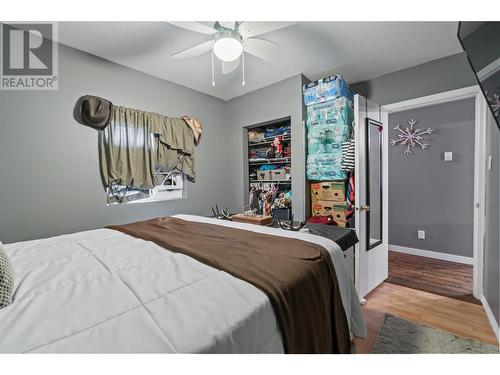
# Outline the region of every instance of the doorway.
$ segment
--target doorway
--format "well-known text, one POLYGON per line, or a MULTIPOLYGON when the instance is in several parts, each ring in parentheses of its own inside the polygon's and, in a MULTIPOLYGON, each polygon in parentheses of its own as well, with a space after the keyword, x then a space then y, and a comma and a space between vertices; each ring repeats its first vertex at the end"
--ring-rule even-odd
POLYGON ((482 255, 484 231, 484 212, 485 208, 484 177, 485 157, 484 153, 486 104, 478 87, 475 86, 384 106, 382 110, 384 123, 388 124, 389 135, 385 145, 389 150, 389 185, 384 188, 389 197, 389 282, 437 293, 478 303, 482 293, 482 255), (420 138, 412 145, 405 140, 412 129, 421 131, 420 138))

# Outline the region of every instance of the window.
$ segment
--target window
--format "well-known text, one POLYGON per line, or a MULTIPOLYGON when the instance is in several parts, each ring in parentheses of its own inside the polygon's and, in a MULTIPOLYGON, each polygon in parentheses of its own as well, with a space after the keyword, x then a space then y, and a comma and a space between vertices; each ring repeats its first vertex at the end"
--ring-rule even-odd
MULTIPOLYGON (((131 186, 115 185, 107 189, 108 204, 117 204, 140 203, 182 199, 187 197, 186 188, 185 190, 187 180, 185 175, 177 171, 178 164, 172 170, 163 172, 159 167, 155 167, 156 173, 156 179, 159 184, 152 189, 144 189, 131 186)), ((160 141, 155 134, 151 134, 151 150, 154 154, 155 146, 160 141)), ((178 163, 183 162, 183 156, 179 156, 178 163)))
POLYGON ((121 185, 116 185, 107 189, 108 200, 108 204, 118 204, 141 203, 181 199, 186 198, 186 176, 180 173, 173 173, 165 179, 162 184, 160 184, 152 189, 144 189, 129 187, 121 185))

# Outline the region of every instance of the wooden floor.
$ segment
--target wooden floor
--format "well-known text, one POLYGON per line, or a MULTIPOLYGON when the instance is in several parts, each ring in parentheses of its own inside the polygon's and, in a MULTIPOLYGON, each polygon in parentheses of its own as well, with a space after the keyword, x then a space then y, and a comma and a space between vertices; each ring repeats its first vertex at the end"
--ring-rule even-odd
POLYGON ((473 267, 469 265, 436 259, 412 255, 389 251, 389 276, 387 282, 453 298, 469 302, 480 304, 480 301, 474 298, 472 294, 473 282, 473 267))
POLYGON ((491 328, 482 305, 466 302, 460 300, 384 282, 366 297, 367 301, 363 308, 368 330, 368 336, 365 340, 355 339, 357 353, 370 353, 378 332, 382 326, 385 312, 410 321, 447 331, 459 336, 473 338, 488 344, 498 345, 497 339, 491 328))

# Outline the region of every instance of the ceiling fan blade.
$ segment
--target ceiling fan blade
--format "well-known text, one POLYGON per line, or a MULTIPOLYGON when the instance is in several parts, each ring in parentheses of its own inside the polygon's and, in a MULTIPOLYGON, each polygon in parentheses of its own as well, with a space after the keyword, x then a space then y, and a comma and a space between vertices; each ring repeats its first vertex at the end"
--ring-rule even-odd
POLYGON ((278 55, 279 46, 275 43, 267 40, 255 38, 250 38, 243 41, 244 51, 252 55, 267 61, 271 62, 276 60, 278 55))
POLYGON ((298 22, 263 22, 245 21, 239 25, 238 30, 244 39, 253 37, 273 31, 281 29, 287 27, 292 26, 298 22))
POLYGON ((218 21, 221 26, 226 28, 234 30, 235 26, 235 21, 218 21))
POLYGON ((198 22, 183 21, 175 22, 177 21, 172 22, 168 21, 170 24, 192 31, 205 34, 210 35, 214 34, 216 31, 214 28, 198 22))
POLYGON ((195 57, 205 53, 211 50, 213 45, 213 39, 193 47, 184 50, 172 55, 172 58, 179 59, 195 57))
POLYGON ((224 74, 228 74, 236 70, 239 65, 240 61, 240 58, 236 59, 236 60, 229 62, 222 61, 222 73, 224 74))

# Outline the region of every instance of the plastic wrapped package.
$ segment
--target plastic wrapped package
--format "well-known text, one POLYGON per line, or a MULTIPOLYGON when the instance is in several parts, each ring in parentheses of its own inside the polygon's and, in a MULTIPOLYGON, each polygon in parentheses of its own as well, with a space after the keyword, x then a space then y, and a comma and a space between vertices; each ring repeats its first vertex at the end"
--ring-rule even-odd
POLYGON ((306 123, 308 127, 327 124, 342 124, 351 125, 353 120, 353 115, 352 104, 346 97, 340 98, 322 103, 311 105, 307 107, 307 119, 306 123))
POLYGON ((326 148, 324 142, 324 140, 320 137, 316 137, 309 135, 308 138, 308 154, 314 154, 325 153, 326 148))
POLYGON ((309 105, 324 102, 341 97, 345 97, 353 102, 354 93, 344 80, 341 75, 333 75, 314 82, 312 82, 303 86, 303 93, 305 105, 309 105))
POLYGON ((350 138, 351 132, 351 127, 348 125, 333 124, 329 125, 320 125, 312 127, 308 129, 308 154, 328 153, 341 151, 341 144, 350 138))
POLYGON ((341 169, 342 163, 342 154, 341 150, 334 150, 330 153, 312 154, 307 155, 306 175, 308 180, 322 181, 337 180, 345 180, 347 176, 346 172, 341 169))

